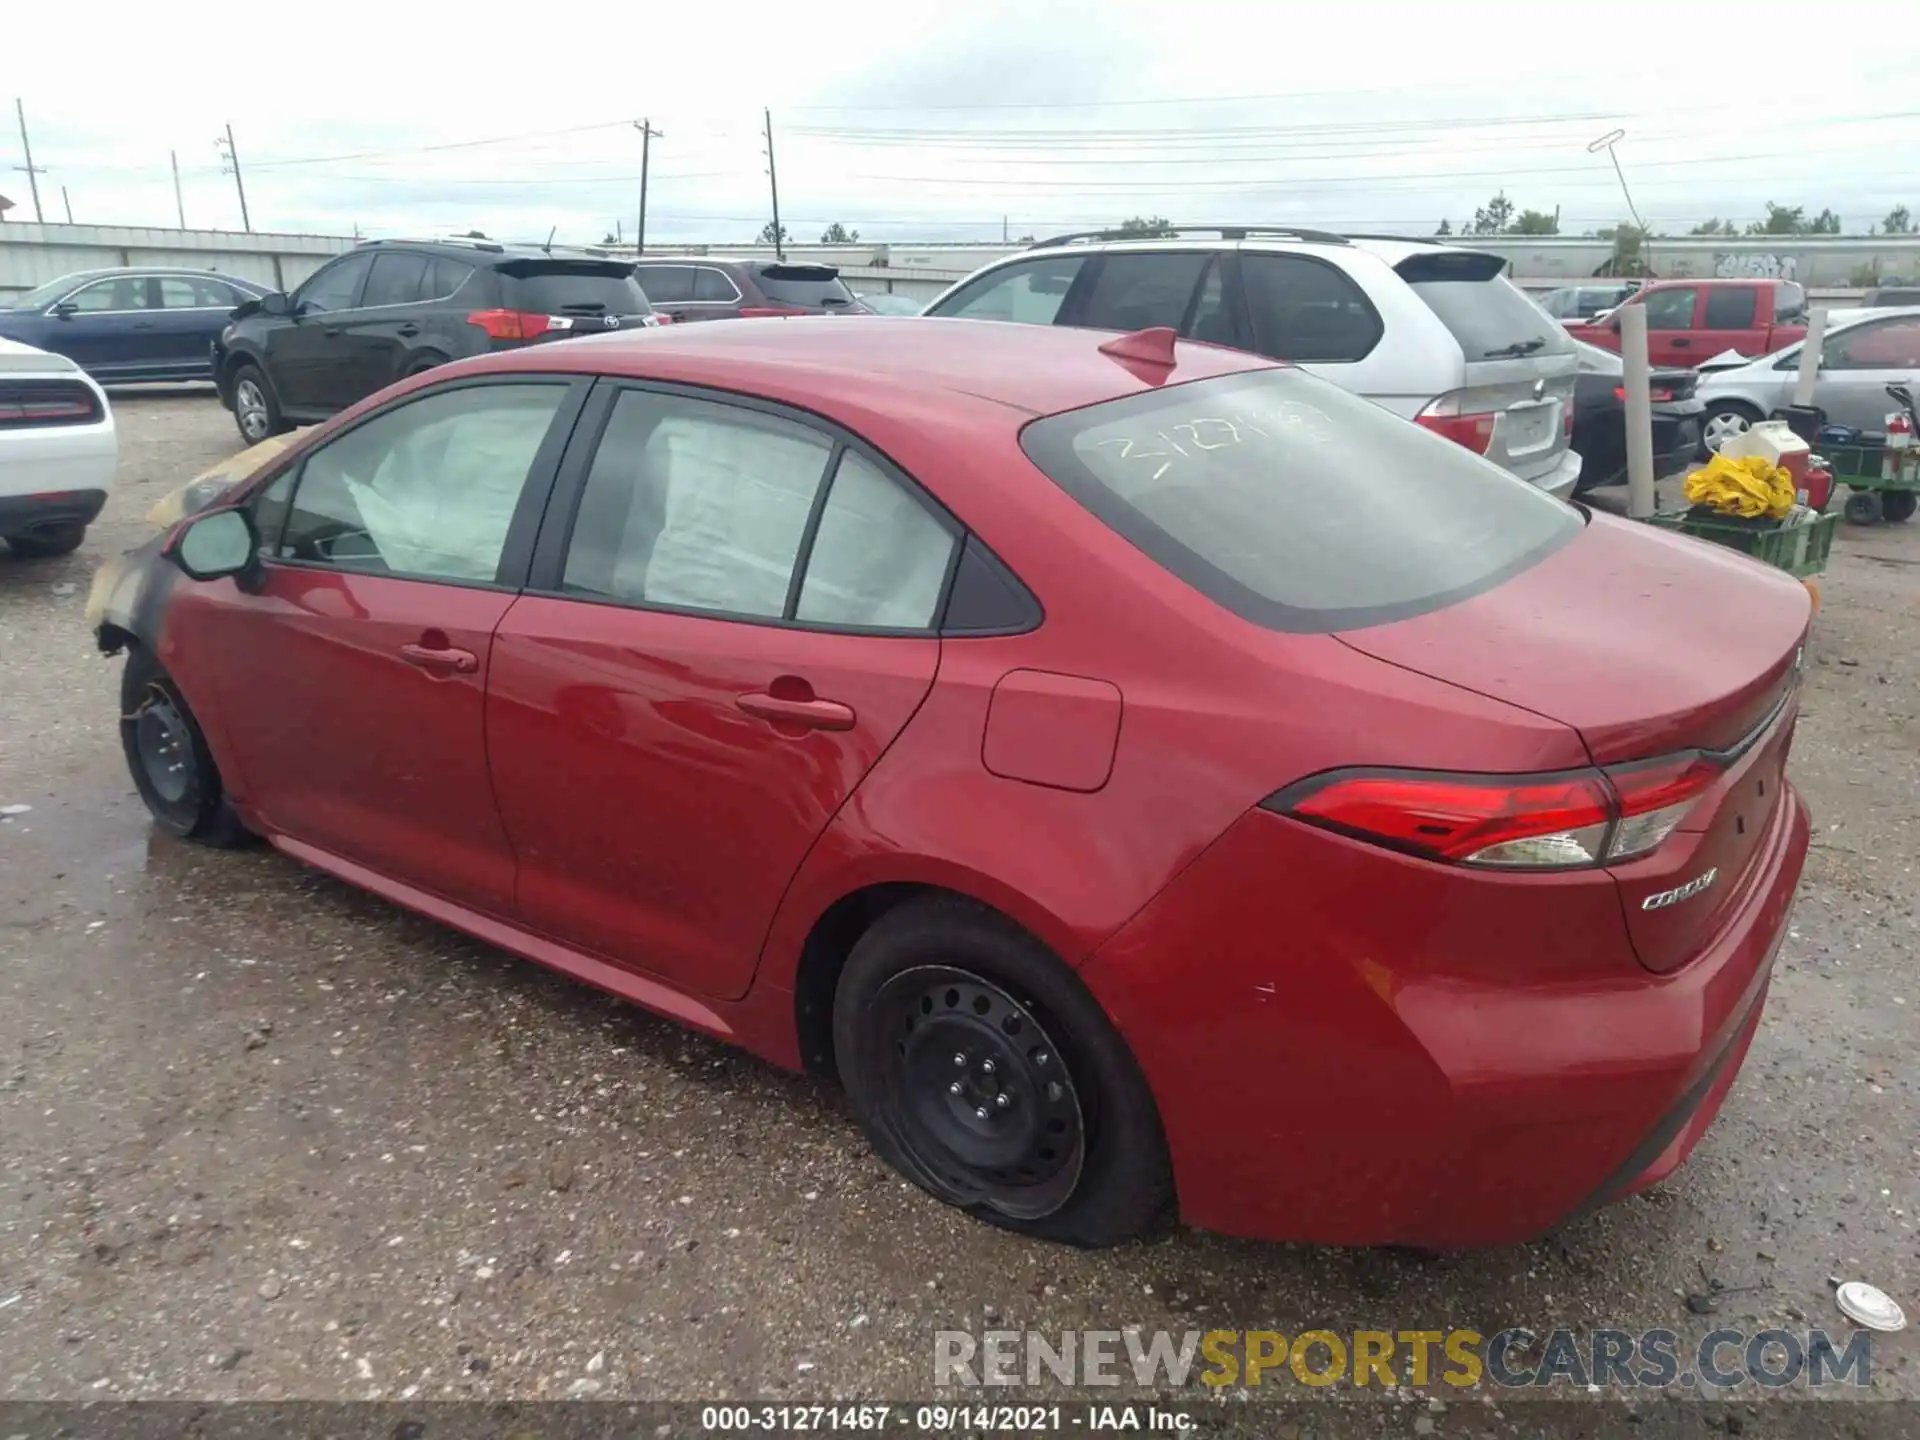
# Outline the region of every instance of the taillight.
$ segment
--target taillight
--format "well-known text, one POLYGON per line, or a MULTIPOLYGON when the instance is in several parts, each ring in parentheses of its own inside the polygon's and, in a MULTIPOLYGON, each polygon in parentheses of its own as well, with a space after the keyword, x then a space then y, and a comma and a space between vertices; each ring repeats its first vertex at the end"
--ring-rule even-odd
POLYGON ((478 326, 493 340, 524 340, 536 338, 553 328, 554 316, 503 309, 491 309, 472 312, 466 317, 468 323, 478 326))
POLYGON ((1647 853, 1665 840, 1718 773, 1717 766, 1694 752, 1643 764, 1542 775, 1490 776, 1378 770, 1334 772, 1296 784, 1263 802, 1264 807, 1314 825, 1435 861, 1496 868, 1547 869, 1590 867, 1647 853))
POLYGON ((99 403, 91 390, 81 383, 70 381, 34 381, 0 387, 0 427, 12 428, 90 423, 101 418, 99 403))
MULTIPOLYGON (((1674 392, 1669 388, 1657 386, 1649 386, 1649 398, 1651 403, 1661 403, 1670 401, 1674 399, 1674 392)), ((1615 386, 1613 392, 1616 400, 1624 404, 1626 399, 1626 392, 1623 386, 1615 386)))
POLYGON ((673 324, 673 317, 669 314, 662 312, 652 312, 643 317, 642 324, 646 327, 656 327, 673 324))
POLYGON ((1463 411, 1459 394, 1440 395, 1414 417, 1417 423, 1435 433, 1464 446, 1477 454, 1485 455, 1493 438, 1497 417, 1494 411, 1463 411))
POLYGON ((770 305, 757 307, 743 306, 738 313, 741 318, 756 318, 805 315, 809 313, 804 307, 770 305))
POLYGON ((1718 778, 1720 767, 1696 753, 1684 753, 1641 764, 1611 767, 1604 772, 1619 798, 1619 819, 1606 851, 1608 860, 1626 859, 1650 852, 1666 840, 1699 797, 1718 778))

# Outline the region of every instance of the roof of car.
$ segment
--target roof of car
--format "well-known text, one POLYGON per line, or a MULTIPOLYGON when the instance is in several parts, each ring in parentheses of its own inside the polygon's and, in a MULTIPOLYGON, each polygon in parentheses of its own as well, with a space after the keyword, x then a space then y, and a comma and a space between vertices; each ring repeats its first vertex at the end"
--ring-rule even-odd
POLYGON ((1042 243, 992 263, 996 265, 1037 255, 1125 252, 1214 251, 1268 252, 1285 253, 1306 250, 1322 254, 1364 252, 1392 266, 1412 255, 1427 253, 1488 253, 1467 245, 1456 245, 1413 237, 1378 235, 1336 235, 1330 232, 1276 229, 1262 232, 1258 227, 1249 227, 1243 237, 1237 231, 1209 238, 1189 238, 1180 236, 1127 238, 1059 237, 1060 243, 1042 243))
MULTIPOLYGON (((629 375, 725 388, 825 411, 839 403, 865 410, 907 414, 931 397, 1009 408, 1031 415, 1056 413, 1170 383, 1275 366, 1275 362, 1248 353, 1180 341, 1173 370, 1163 377, 1100 352, 1113 332, 999 322, 888 316, 817 316, 683 325, 589 337, 459 362, 458 368, 480 370, 560 370, 629 375)), ((455 366, 432 372, 447 377, 455 366)))
POLYGON ((213 268, 157 264, 98 268, 72 272, 53 279, 62 282, 79 283, 98 279, 132 275, 173 275, 197 278, 208 278, 239 283, 250 287, 261 288, 257 282, 230 275, 213 268))

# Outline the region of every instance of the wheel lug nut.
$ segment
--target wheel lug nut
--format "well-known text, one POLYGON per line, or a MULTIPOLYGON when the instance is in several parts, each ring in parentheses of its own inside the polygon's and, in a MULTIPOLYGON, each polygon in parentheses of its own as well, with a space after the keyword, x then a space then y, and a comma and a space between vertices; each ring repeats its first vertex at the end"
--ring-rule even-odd
POLYGON ((950 1093, 957 1095, 961 1094, 963 1090, 963 1084, 959 1081, 955 1081, 950 1084, 949 1089, 950 1093))
POLYGON ((984 1074, 993 1074, 996 1069, 995 1062, 990 1058, 983 1061, 981 1068, 984 1074))
POLYGON ((967 1057, 965 1052, 957 1052, 954 1056, 954 1064, 959 1067, 965 1066, 967 1062, 967 1057))
POLYGON ((984 1107, 977 1107, 975 1112, 978 1119, 984 1120, 988 1118, 989 1114, 988 1110, 984 1107))
POLYGON ((1064 1093, 1063 1088, 1058 1082, 1050 1082, 1047 1088, 1049 1099, 1057 1102, 1062 1098, 1064 1093))
POLYGON ((995 1095, 995 1104, 1000 1108, 1006 1108, 1011 1104, 1009 1096, 1003 1092, 995 1095))
POLYGON ((1043 1050, 1036 1053, 1033 1057, 1034 1063, 1039 1066, 1044 1066, 1049 1062, 1050 1058, 1049 1053, 1043 1050))

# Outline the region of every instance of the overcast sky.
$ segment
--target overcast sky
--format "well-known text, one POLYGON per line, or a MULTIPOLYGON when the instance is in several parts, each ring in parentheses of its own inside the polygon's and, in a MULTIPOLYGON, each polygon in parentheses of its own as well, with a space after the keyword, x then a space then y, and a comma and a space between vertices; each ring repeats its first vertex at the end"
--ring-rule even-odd
MULTIPOLYGON (((1499 189, 1518 206, 1560 211, 1563 232, 1577 233, 1627 217, 1617 178, 1587 142, 1624 127, 1618 154, 1640 211, 1655 229, 1683 230, 1709 217, 1758 218, 1767 200, 1835 210, 1857 232, 1903 203, 1920 212, 1920 32, 1899 7, 1834 0, 1817 7, 1473 4, 1466 0, 1309 6, 1130 0, 851 4, 670 4, 655 0, 489 8, 346 4, 235 7, 178 0, 137 20, 78 23, 63 6, 11 0, 0 8, 0 67, 25 103, 46 217, 97 223, 176 224, 168 151, 178 151, 188 225, 239 229, 239 203, 212 141, 232 123, 254 229, 365 235, 481 230, 498 237, 590 242, 636 225, 641 116, 654 124, 648 240, 751 240, 770 213, 761 117, 771 107, 783 222, 803 242, 837 219, 869 239, 997 239, 1158 214, 1194 222, 1244 219, 1431 230, 1444 217, 1457 227, 1499 189), (1810 27, 1791 37, 1768 14, 1810 27)), ((0 125, 0 190, 34 218, 12 115, 0 125)))

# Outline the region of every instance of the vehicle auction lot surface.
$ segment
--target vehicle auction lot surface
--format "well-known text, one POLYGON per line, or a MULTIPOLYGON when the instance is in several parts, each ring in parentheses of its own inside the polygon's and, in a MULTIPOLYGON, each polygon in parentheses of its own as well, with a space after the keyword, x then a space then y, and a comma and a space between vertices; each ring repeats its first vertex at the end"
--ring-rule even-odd
MULTIPOLYGON (((143 515, 165 492, 238 447, 230 418, 206 392, 120 396, 121 486, 79 554, 31 564, 0 554, 0 805, 31 805, 0 830, 0 1398, 237 1397, 930 1397, 936 1329, 1419 1329, 1532 1327, 1843 1328, 1827 1276, 1877 1283, 1920 1319, 1920 907, 1920 525, 1843 530, 1819 615, 1792 771, 1816 815, 1815 846, 1758 1040, 1722 1116, 1687 1167, 1665 1185, 1525 1248, 1436 1259, 1243 1243, 1185 1231, 1117 1252, 1086 1254, 1025 1241, 966 1219, 905 1186, 871 1154, 834 1093, 312 873, 269 850, 211 853, 155 836, 127 777, 115 729, 119 665, 94 654, 81 614, 92 569, 152 532, 143 515), (1716 1315, 1690 1315, 1682 1295, 1725 1285, 1716 1315)), ((1874 1395, 1920 1398, 1913 1326, 1874 1349, 1874 1395)), ((1268 1093, 1222 1104, 1340 1103, 1289 1093, 1281 1055, 1268 1093)), ((1592 596, 1593 625, 1609 624, 1607 596, 1592 596)), ((1742 617, 1701 614, 1703 634, 1742 617)))

